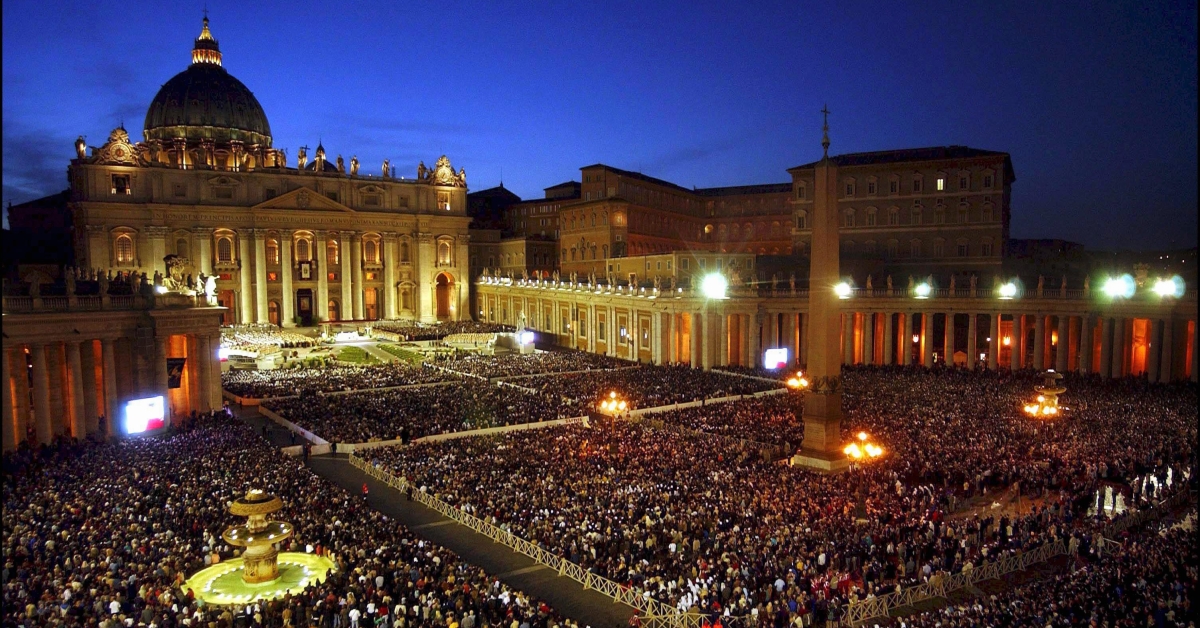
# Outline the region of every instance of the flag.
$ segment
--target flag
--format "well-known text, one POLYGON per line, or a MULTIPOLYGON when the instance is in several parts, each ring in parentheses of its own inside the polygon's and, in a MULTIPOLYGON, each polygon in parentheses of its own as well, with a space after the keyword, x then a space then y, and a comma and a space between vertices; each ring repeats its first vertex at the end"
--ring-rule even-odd
POLYGON ((186 358, 167 358, 167 366, 168 388, 173 389, 180 388, 186 358))

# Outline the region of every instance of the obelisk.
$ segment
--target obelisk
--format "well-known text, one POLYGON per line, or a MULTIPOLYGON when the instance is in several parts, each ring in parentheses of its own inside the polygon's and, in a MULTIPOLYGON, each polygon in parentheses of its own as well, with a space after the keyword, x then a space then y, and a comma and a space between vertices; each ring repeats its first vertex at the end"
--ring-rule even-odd
POLYGON ((825 117, 823 128, 823 158, 815 165, 814 199, 811 219, 812 239, 810 251, 808 373, 810 389, 803 405, 804 436, 800 452, 792 458, 792 463, 825 472, 839 472, 848 468, 848 460, 843 452, 840 432, 841 400, 840 304, 834 288, 840 279, 837 190, 837 166, 828 156, 829 141, 826 109, 821 110, 825 117))

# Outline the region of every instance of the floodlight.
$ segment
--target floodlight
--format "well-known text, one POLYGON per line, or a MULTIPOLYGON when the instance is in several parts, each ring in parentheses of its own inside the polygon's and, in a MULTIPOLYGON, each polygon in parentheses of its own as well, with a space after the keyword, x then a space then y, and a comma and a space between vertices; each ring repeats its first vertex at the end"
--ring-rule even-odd
POLYGON ((844 281, 834 285, 834 290, 839 299, 849 299, 852 293, 852 288, 849 283, 844 281))
POLYGON ((711 299, 727 299, 726 295, 728 283, 724 276, 719 273, 710 273, 703 278, 701 285, 701 290, 705 297, 711 299))
POLYGON ((915 286, 914 291, 915 298, 921 299, 925 299, 929 297, 932 291, 931 286, 927 283, 924 282, 915 286))

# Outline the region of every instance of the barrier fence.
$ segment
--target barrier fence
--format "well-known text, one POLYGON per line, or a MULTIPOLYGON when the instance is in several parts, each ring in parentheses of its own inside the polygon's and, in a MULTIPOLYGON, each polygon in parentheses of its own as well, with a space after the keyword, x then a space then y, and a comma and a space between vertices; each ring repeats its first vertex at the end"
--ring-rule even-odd
MULTIPOLYGON (((929 582, 894 593, 851 603, 842 622, 848 626, 858 626, 871 620, 888 618, 893 610, 936 598, 945 598, 949 593, 987 580, 998 579, 1008 574, 1068 553, 1069 547, 1067 540, 1059 540, 1028 551, 1004 556, 997 560, 964 572, 932 577, 929 582)), ((1188 490, 1181 490, 1173 496, 1154 506, 1112 522, 1098 534, 1099 538, 1116 536, 1126 530, 1162 516, 1188 501, 1189 495, 1188 490)))
MULTIPOLYGON (((619 603, 623 603, 639 611, 642 626, 649 628, 701 628, 705 619, 700 613, 684 613, 633 589, 598 575, 541 547, 510 532, 451 505, 424 491, 412 490, 412 499, 492 540, 524 555, 564 576, 578 582, 586 589, 595 590, 619 603)), ((399 491, 407 492, 411 487, 405 478, 395 476, 389 471, 378 468, 358 456, 352 454, 349 459, 353 466, 399 491)))

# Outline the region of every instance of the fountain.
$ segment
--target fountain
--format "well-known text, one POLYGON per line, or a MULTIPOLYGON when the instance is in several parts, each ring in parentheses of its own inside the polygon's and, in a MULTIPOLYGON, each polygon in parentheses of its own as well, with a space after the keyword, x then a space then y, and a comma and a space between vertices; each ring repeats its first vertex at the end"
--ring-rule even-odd
POLYGON ((1057 397, 1067 390, 1061 383, 1063 376, 1053 370, 1049 370, 1042 374, 1043 383, 1033 387, 1038 394, 1035 402, 1024 406, 1025 413, 1035 417, 1052 417, 1057 415, 1060 409, 1057 397))
POLYGON ((247 548, 242 555, 244 565, 242 578, 245 583, 254 584, 275 580, 278 576, 277 551, 274 545, 292 536, 293 530, 289 524, 278 521, 267 521, 266 516, 283 508, 283 502, 276 496, 268 494, 258 489, 251 489, 246 496, 235 500, 230 508, 230 514, 248 517, 246 524, 227 528, 221 537, 231 545, 247 548))

